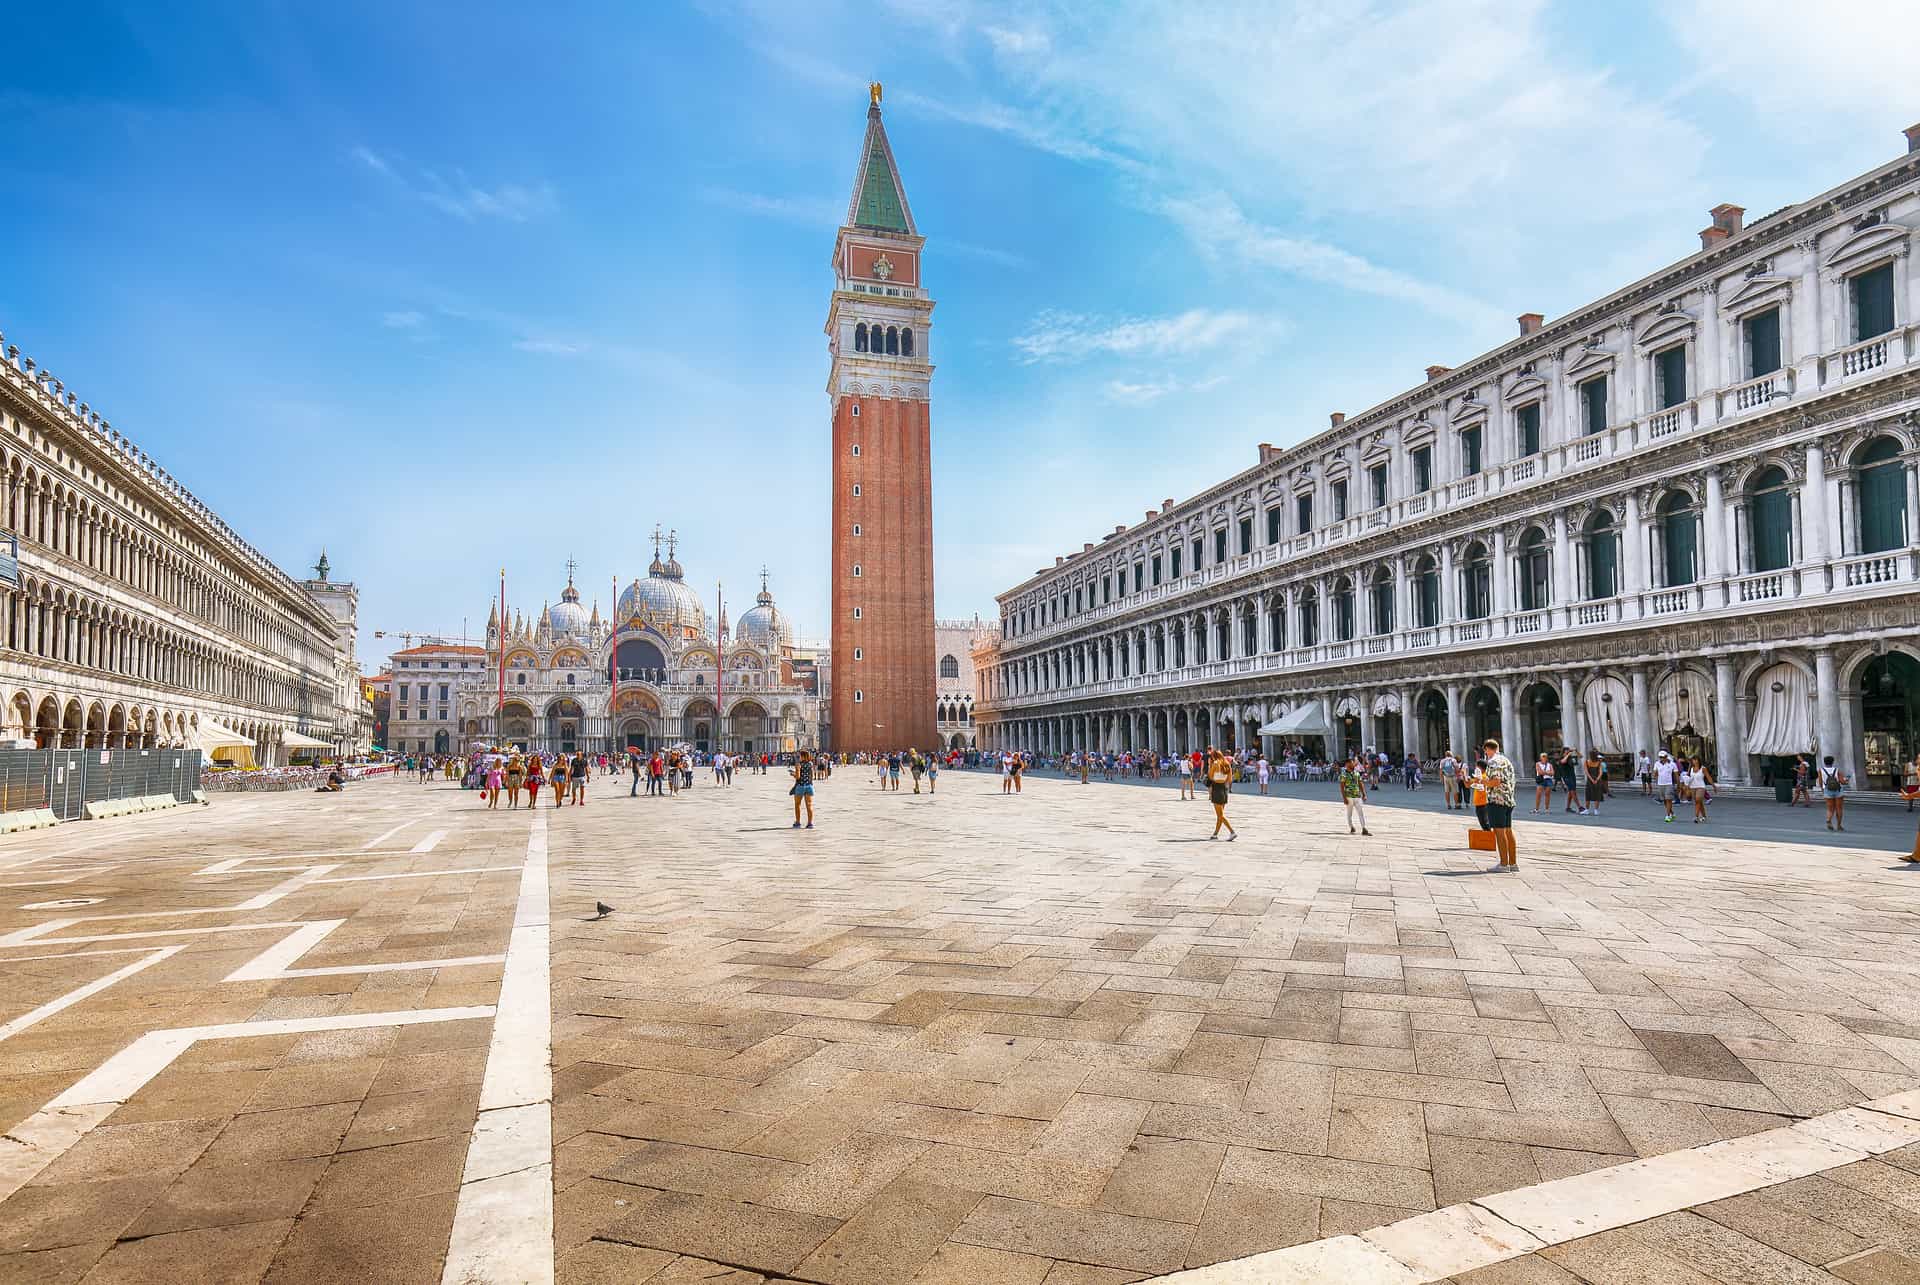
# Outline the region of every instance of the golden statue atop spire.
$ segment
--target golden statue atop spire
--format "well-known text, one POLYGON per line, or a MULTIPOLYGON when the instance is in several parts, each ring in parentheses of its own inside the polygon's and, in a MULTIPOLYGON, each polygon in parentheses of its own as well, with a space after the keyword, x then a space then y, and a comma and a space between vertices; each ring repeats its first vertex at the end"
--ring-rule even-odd
POLYGON ((869 83, 870 102, 873 107, 878 108, 882 100, 883 91, 882 84, 878 81, 869 83))

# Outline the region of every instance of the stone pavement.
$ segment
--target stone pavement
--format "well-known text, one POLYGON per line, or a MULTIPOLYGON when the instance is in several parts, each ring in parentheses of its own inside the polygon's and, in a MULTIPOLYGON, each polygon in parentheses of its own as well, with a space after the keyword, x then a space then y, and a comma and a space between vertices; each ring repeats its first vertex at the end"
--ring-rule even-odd
POLYGON ((1208 842, 1208 806, 1160 792, 1034 780, 1014 799, 984 774, 945 773, 938 796, 878 793, 868 773, 846 768, 820 787, 818 829, 795 832, 778 775, 652 800, 596 784, 589 808, 490 814, 452 787, 381 782, 336 798, 304 794, 222 799, 213 809, 73 826, 0 845, 0 1281, 520 1280, 939 1285, 1110 1285, 1224 1263, 1217 1280, 1907 1281, 1920 1261, 1920 1167, 1897 1104, 1920 1084, 1920 999, 1909 985, 1920 877, 1885 852, 1738 839, 1691 828, 1605 836, 1576 824, 1524 824, 1520 875, 1485 874, 1457 816, 1383 809, 1372 840, 1350 838, 1331 798, 1235 799, 1238 842, 1208 842), (1449 1277, 1380 1266, 1292 1275, 1238 1261, 1291 1246, 1324 1264, 1430 1210, 1524 1211, 1561 1193, 1605 1232, 1555 1237, 1449 1277), (1847 1124, 1841 1109, 1872 1100, 1875 1144, 1806 1146, 1715 1186, 1713 1143, 1847 1124), (1669 1180, 1611 1183, 1611 1167, 1682 1151, 1669 1180), (551 1081, 543 1040, 551 963, 551 1081))

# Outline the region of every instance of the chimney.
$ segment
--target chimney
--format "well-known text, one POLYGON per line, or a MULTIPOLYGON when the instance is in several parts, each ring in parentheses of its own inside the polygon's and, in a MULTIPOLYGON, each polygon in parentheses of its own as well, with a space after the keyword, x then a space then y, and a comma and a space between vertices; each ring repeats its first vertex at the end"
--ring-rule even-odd
POLYGON ((1699 234, 1701 250, 1705 251, 1713 249, 1728 239, 1731 234, 1727 229, 1715 225, 1702 230, 1699 234))
POLYGON ((1145 521, 1151 521, 1155 519, 1159 516, 1158 512, 1154 510, 1149 510, 1145 512, 1145 521))
POLYGON ((1520 336, 1524 337, 1536 333, 1541 329, 1544 319, 1542 314, 1529 312, 1531 313, 1520 314, 1517 319, 1520 336))
POLYGON ((1094 546, 1091 542, 1083 543, 1083 553, 1093 551, 1094 546))
POLYGON ((1263 465, 1269 462, 1276 453, 1271 443, 1258 443, 1258 455, 1259 463, 1263 465))
POLYGON ((1121 524, 1117 524, 1113 534, 1118 535, 1124 533, 1127 529, 1127 525, 1123 523, 1121 524))
POLYGON ((1336 411, 1330 413, 1330 426, 1333 428, 1339 428, 1344 422, 1346 417, 1343 412, 1336 411))
POLYGON ((1903 131, 1907 142, 1907 149, 1909 153, 1920 152, 1920 124, 1916 124, 1903 131))
POLYGON ((1063 564, 1065 560, 1064 557, 1056 555, 1054 566, 1058 567, 1063 564))
POLYGON ((1429 365, 1426 369, 1426 379, 1430 382, 1450 372, 1452 368, 1444 365, 1429 365))
POLYGON ((1171 512, 1175 502, 1172 498, 1163 499, 1162 512, 1171 512))
POLYGON ((1730 235, 1738 234, 1743 228, 1744 208, 1733 204, 1723 203, 1710 209, 1710 216, 1713 226, 1723 229, 1730 235))

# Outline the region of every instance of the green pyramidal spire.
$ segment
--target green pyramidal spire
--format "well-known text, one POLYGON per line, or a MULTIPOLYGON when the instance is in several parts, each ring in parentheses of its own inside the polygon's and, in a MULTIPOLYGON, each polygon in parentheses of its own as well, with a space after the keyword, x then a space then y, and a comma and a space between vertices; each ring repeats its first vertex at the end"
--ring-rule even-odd
POLYGON ((871 103, 868 114, 868 124, 848 221, 851 226, 910 235, 917 235, 882 122, 880 107, 881 88, 877 83, 870 86, 871 103))

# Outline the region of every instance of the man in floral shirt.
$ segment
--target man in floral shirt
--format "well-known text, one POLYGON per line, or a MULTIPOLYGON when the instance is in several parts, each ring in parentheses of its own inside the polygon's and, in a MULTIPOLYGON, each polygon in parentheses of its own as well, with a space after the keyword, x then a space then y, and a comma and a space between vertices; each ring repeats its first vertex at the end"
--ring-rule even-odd
POLYGON ((1515 804, 1515 770, 1510 760, 1502 754, 1497 740, 1490 738, 1484 742, 1486 788, 1487 792, 1486 817, 1488 827, 1493 834, 1499 858, 1499 869, 1517 872, 1517 853, 1512 827, 1512 817, 1515 804))

